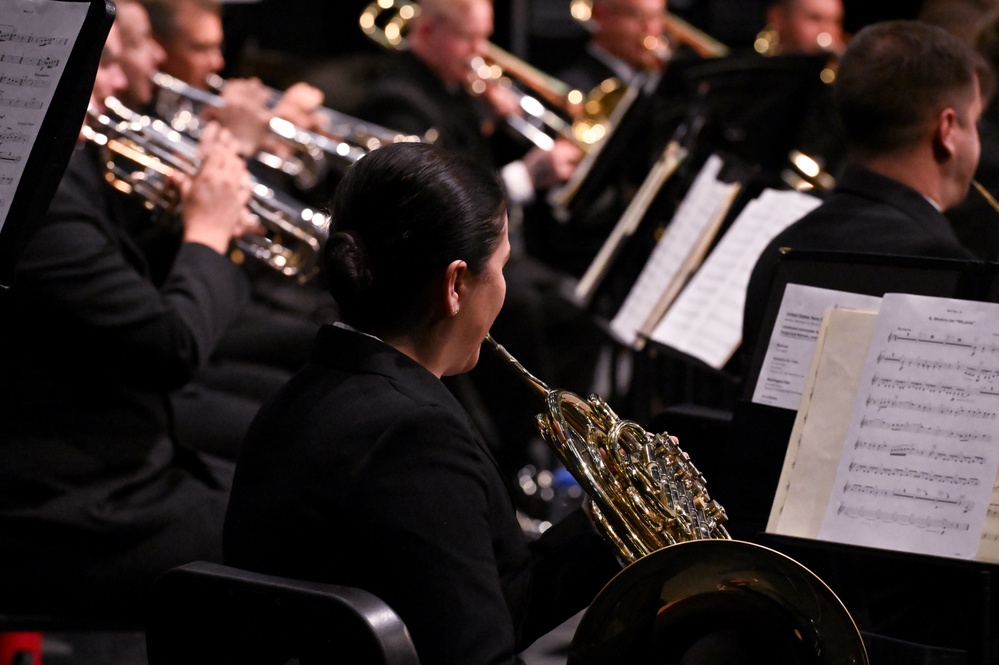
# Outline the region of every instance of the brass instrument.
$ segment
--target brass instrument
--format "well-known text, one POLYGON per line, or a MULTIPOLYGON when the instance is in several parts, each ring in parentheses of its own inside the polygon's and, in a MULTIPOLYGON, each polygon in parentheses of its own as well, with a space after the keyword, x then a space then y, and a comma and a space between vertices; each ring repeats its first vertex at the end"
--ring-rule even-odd
MULTIPOLYGON (((667 12, 663 15, 662 34, 658 39, 646 41, 643 45, 652 52, 664 54, 662 39, 674 44, 686 45, 699 55, 706 58, 721 57, 727 56, 731 50, 727 46, 673 13, 667 12)), ((570 12, 575 19, 588 26, 592 16, 592 0, 572 0, 570 4, 570 12)))
MULTIPOLYGON (((837 61, 841 53, 835 43, 832 35, 827 32, 823 32, 818 35, 815 45, 817 52, 829 52, 830 59, 828 64, 820 73, 821 80, 827 84, 835 83, 837 61)), ((768 57, 776 56, 782 54, 778 30, 772 25, 768 24, 758 32, 754 40, 753 47, 756 52, 768 57)))
MULTIPOLYGON (((83 137, 101 147, 106 157, 106 179, 115 189, 140 198, 148 209, 171 213, 176 210, 177 196, 169 180, 174 171, 194 176, 200 166, 196 143, 160 120, 136 113, 113 97, 105 100, 106 114, 90 108, 83 131, 83 137)), ((258 181, 250 175, 251 198, 247 206, 266 232, 262 235, 249 233, 233 241, 229 256, 237 265, 251 259, 303 284, 318 273, 321 249, 328 232, 329 219, 325 214, 304 206, 258 181)))
MULTIPOLYGON (((535 93, 539 99, 515 89, 519 97, 519 106, 536 124, 517 116, 505 119, 512 127, 535 145, 546 150, 554 145, 552 134, 568 139, 585 151, 607 133, 607 124, 610 113, 606 102, 615 94, 617 82, 609 81, 587 95, 541 71, 494 44, 489 43, 484 54, 476 57, 469 63, 472 79, 469 86, 473 94, 481 94, 490 83, 500 83, 512 86, 511 79, 535 93), (550 105, 569 119, 564 118, 544 105, 550 105)), ((407 48, 406 34, 410 21, 418 16, 420 7, 410 0, 378 0, 371 3, 363 10, 359 22, 362 31, 376 43, 389 50, 401 50, 407 48)))
MULTIPOLYGON (((360 160, 368 151, 345 140, 340 140, 301 128, 284 119, 274 116, 269 119, 268 126, 272 135, 290 149, 290 155, 284 156, 265 151, 258 152, 255 157, 259 162, 294 177, 301 186, 306 189, 316 184, 328 166, 328 159, 335 159, 348 165, 360 160)), ((204 121, 198 112, 205 107, 222 108, 223 101, 220 95, 200 89, 165 73, 153 73, 152 80, 161 92, 157 100, 157 112, 176 130, 197 139, 204 121), (182 100, 194 105, 194 109, 186 108, 182 100)))
POLYGON ((742 627, 754 617, 808 663, 827 665, 865 665, 868 661, 860 632, 838 598, 814 574, 782 554, 754 544, 731 539, 723 524, 727 519, 724 509, 707 495, 704 478, 669 434, 650 434, 633 421, 621 420, 597 394, 584 399, 568 391, 552 389, 528 371, 488 334, 484 343, 497 354, 545 400, 546 410, 536 417, 543 438, 592 500, 591 510, 594 521, 627 565, 599 594, 585 614, 575 636, 568 663, 645 662, 679 662, 679 658, 662 658, 669 641, 696 628, 742 627), (657 646, 655 661, 635 657, 657 646))
MULTIPOLYGON (((323 106, 315 110, 323 120, 323 128, 309 133, 314 133, 358 148, 366 152, 370 152, 390 143, 403 142, 423 142, 424 138, 377 125, 371 122, 357 118, 331 108, 323 106)), ((207 83, 210 89, 221 92, 227 82, 220 76, 213 74, 208 77, 207 83)), ((281 94, 278 90, 269 88, 272 105, 277 102, 281 94)))

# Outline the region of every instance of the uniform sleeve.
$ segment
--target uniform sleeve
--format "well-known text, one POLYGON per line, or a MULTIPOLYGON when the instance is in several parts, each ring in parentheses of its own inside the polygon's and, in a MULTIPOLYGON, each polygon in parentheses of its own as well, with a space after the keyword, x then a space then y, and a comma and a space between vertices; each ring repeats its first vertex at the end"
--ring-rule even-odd
POLYGON ((210 354, 219 337, 248 299, 249 289, 247 277, 225 257, 202 245, 190 243, 182 245, 163 287, 158 290, 125 255, 126 245, 96 219, 81 215, 75 218, 62 216, 50 219, 34 234, 19 263, 15 288, 35 312, 59 334, 61 353, 97 355, 104 370, 121 374, 138 387, 167 390, 183 385, 210 354))

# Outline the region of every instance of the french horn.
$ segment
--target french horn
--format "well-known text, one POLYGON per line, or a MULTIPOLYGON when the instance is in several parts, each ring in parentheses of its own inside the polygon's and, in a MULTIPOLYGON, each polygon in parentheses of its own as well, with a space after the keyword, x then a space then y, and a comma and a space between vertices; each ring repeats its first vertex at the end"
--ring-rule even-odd
POLYGON ((842 602, 816 575, 793 560, 769 548, 732 539, 725 528, 726 511, 707 494, 705 479, 671 435, 649 433, 634 422, 621 419, 597 394, 584 398, 568 391, 552 389, 526 369, 488 334, 483 343, 494 352, 542 398, 547 408, 536 417, 541 436, 590 498, 594 524, 613 546, 626 567, 607 584, 585 612, 572 641, 569 665, 596 665, 611 662, 678 663, 683 652, 699 636, 716 632, 756 630, 776 662, 822 665, 865 665, 869 662, 860 632, 842 602))
MULTIPOLYGON (((106 113, 89 108, 82 134, 85 139, 99 146, 105 155, 106 179, 115 189, 143 200, 147 209, 170 214, 176 211, 177 197, 169 178, 175 171, 193 176, 200 166, 196 143, 161 120, 136 113, 114 98, 105 99, 106 113)), ((322 245, 328 233, 329 218, 323 213, 303 205, 250 175, 251 198, 247 206, 265 231, 263 235, 248 233, 234 240, 229 255, 236 264, 252 260, 300 283, 305 283, 318 273, 322 245)))

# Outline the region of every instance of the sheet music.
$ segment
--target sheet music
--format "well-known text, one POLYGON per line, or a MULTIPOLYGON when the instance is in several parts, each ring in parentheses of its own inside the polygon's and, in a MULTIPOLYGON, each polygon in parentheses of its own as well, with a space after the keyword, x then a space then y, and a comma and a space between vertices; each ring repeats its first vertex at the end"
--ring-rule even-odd
POLYGON ((747 205, 650 335, 651 339, 687 354, 719 370, 724 366, 741 342, 743 312, 749 277, 756 262, 766 245, 784 229, 821 203, 816 197, 793 190, 781 191, 768 189, 747 205))
POLYGON ((824 312, 796 418, 790 436, 781 473, 767 526, 768 532, 807 538, 817 538, 832 489, 869 347, 876 325, 877 312, 830 308, 824 312))
POLYGON ((966 558, 976 556, 999 465, 999 305, 889 293, 883 301, 830 498, 819 535, 822 539, 919 553, 966 558))
POLYGON ((6 0, 8 5, 0 16, 0 123, 0 230, 4 224, 27 161, 62 74, 87 15, 89 4, 81 2, 56 2, 49 0, 6 0))
POLYGON ((785 289, 776 321, 769 342, 766 354, 754 391, 752 402, 793 410, 798 410, 819 331, 826 309, 830 307, 853 309, 870 309, 876 311, 880 305, 881 298, 859 294, 812 287, 796 284, 788 284, 785 289))
POLYGON ((657 307, 668 304, 663 302, 667 288, 684 279, 695 267, 701 256, 693 256, 709 234, 713 236, 740 185, 721 182, 717 179, 724 161, 716 155, 711 155, 699 173, 656 246, 633 287, 610 325, 612 331, 622 343, 636 348, 639 344, 639 333, 657 307))
POLYGON ((604 277, 626 239, 633 235, 662 187, 672 176, 687 156, 687 150, 670 141, 657 160, 588 268, 579 280, 575 289, 575 297, 581 302, 586 302, 591 298, 599 283, 604 277))

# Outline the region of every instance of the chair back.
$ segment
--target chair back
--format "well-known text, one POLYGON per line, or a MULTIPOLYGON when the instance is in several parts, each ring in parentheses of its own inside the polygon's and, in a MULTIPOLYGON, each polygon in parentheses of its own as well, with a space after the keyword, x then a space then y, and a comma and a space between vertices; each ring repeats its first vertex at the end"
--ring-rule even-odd
POLYGON ((282 665, 296 661, 302 665, 349 663, 357 665, 420 665, 406 626, 389 606, 374 595, 360 589, 266 575, 208 562, 195 562, 169 570, 158 579, 151 592, 146 633, 148 665, 282 665))

